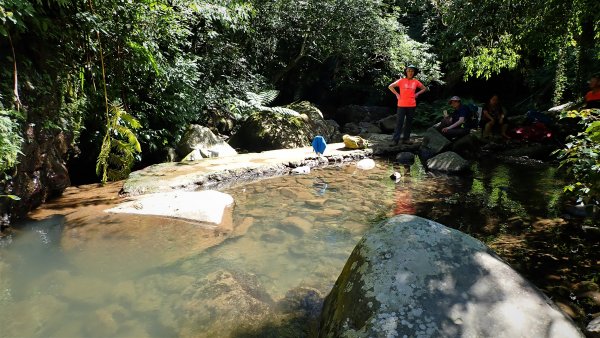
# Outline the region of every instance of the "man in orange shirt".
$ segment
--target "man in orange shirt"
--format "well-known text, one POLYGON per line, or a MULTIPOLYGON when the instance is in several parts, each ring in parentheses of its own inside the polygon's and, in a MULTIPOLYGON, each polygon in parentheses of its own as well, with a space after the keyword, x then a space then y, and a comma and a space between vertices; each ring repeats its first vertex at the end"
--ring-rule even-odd
POLYGON ((585 96, 585 100, 586 104, 585 108, 600 108, 600 74, 596 74, 591 77, 589 84, 590 90, 585 96))
POLYGON ((404 128, 402 143, 410 143, 409 139, 413 120, 416 108, 416 98, 420 95, 428 90, 420 81, 414 78, 418 73, 419 71, 417 67, 413 65, 409 65, 404 72, 405 78, 400 79, 390 84, 388 87, 397 98, 397 123, 393 138, 394 145, 400 141, 402 129, 404 128), (398 91, 394 90, 397 86, 398 91), (416 89, 420 89, 418 93, 416 89), (406 118, 406 124, 404 124, 406 118))

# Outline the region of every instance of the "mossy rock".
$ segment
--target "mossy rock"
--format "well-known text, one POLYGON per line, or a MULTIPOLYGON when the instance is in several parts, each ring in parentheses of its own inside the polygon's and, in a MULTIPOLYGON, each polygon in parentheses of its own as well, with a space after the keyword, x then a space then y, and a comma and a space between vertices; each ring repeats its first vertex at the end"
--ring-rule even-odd
POLYGON ((301 116, 295 116, 269 111, 256 111, 250 114, 230 140, 229 143, 233 147, 250 151, 257 152, 269 150, 294 148, 310 146, 313 138, 318 135, 323 136, 327 142, 331 142, 331 140, 336 131, 334 127, 323 119, 322 113, 313 105, 306 101, 291 104, 285 107, 299 112, 301 116))

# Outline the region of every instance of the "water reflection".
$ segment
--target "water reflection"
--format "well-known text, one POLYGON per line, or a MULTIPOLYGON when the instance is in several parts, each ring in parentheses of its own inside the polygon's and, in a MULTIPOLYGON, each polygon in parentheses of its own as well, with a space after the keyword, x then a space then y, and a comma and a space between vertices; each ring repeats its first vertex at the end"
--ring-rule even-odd
MULTIPOLYGON (((22 228, 9 244, 0 245, 0 337, 94 336, 165 337, 225 336, 269 330, 280 330, 283 323, 314 315, 322 297, 328 293, 355 244, 372 223, 399 213, 416 214, 474 234, 489 233, 490 224, 499 224, 512 217, 528 218, 556 213, 562 183, 555 179, 553 169, 489 164, 474 164, 472 175, 456 177, 426 173, 418 161, 409 168, 381 160, 375 169, 368 171, 357 170, 355 165, 316 170, 305 176, 288 176, 263 180, 226 190, 234 197, 233 232, 218 232, 185 222, 154 217, 98 214, 98 210, 69 219, 59 215, 22 228), (394 170, 402 174, 397 181, 389 179, 394 170)), ((307 330, 305 322, 286 330, 307 330)))

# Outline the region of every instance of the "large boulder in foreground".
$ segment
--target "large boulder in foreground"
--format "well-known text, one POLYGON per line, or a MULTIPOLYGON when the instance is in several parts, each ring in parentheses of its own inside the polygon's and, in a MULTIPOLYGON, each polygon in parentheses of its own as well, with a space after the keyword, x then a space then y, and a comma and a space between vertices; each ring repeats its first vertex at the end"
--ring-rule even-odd
POLYGON ((505 263, 481 242, 465 234, 432 221, 415 216, 399 215, 377 225, 368 231, 354 249, 332 291, 326 298, 321 319, 320 337, 557 337, 584 337, 567 317, 556 308, 546 296, 505 263))

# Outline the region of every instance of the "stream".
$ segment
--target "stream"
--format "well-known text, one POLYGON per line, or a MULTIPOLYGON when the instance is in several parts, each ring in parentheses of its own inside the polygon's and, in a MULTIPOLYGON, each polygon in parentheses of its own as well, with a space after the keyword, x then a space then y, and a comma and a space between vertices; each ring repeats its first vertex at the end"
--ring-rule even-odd
MULTIPOLYGON (((553 167, 542 164, 510 164, 483 162, 472 164, 472 173, 465 176, 436 175, 424 171, 418 162, 410 167, 398 166, 384 160, 378 160, 376 169, 366 171, 358 170, 354 164, 313 170, 309 175, 276 177, 236 186, 224 191, 234 197, 235 202, 228 217, 238 231, 231 233, 193 222, 159 217, 102 213, 119 199, 114 199, 119 186, 69 188, 64 196, 33 212, 29 221, 17 226, 13 234, 0 240, 0 337, 158 337, 273 336, 300 337, 314 334, 322 299, 327 295, 355 245, 370 226, 395 214, 415 214, 466 232, 485 242, 541 289, 559 302, 563 293, 574 295, 564 283, 590 279, 597 274, 598 245, 581 246, 582 239, 561 216, 562 181, 553 167), (536 256, 554 256, 559 262, 536 260, 536 256), (389 177, 395 170, 402 174, 397 183, 389 177), (545 239, 534 236, 548 232, 554 235, 545 239), (571 253, 566 259, 560 252, 571 253), (559 282, 549 277, 559 275, 559 282), (553 287, 566 287, 564 292, 553 287)), ((565 306, 578 311, 597 310, 597 305, 583 305, 565 296, 565 306)))

